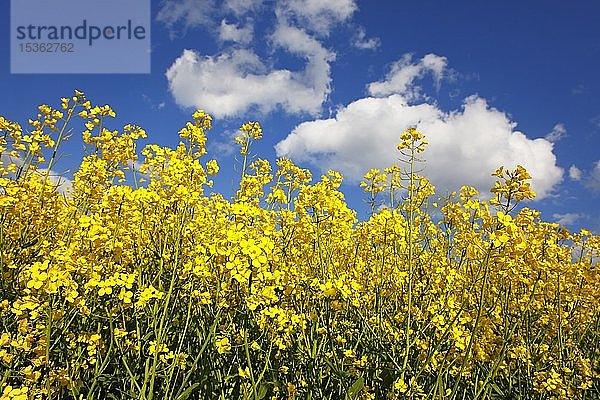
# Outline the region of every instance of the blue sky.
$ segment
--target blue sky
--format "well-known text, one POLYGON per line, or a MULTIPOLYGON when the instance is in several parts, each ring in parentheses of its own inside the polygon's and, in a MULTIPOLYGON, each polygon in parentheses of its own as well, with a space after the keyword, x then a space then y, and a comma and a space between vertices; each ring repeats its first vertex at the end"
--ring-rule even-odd
MULTIPOLYGON (((219 190, 229 194, 233 185, 234 137, 239 124, 249 120, 261 121, 265 134, 255 149, 260 156, 272 160, 284 155, 311 169, 316 176, 329 168, 340 170, 347 178, 342 190, 363 218, 366 214, 357 182, 368 167, 385 167, 396 160, 395 144, 403 129, 415 124, 430 140, 425 171, 442 194, 468 183, 485 191, 492 183, 491 173, 497 166, 522 164, 533 174, 533 185, 540 197, 528 206, 541 210, 544 220, 561 222, 574 229, 584 226, 600 232, 600 77, 597 72, 600 61, 600 4, 595 1, 515 1, 493 2, 459 1, 421 1, 291 0, 271 1, 249 0, 152 0, 151 74, 10 74, 8 27, 0 37, 0 46, 6 56, 0 59, 0 115, 23 123, 36 114, 36 106, 45 103, 58 106, 60 97, 70 96, 75 88, 84 91, 95 103, 112 105, 118 114, 112 129, 134 122, 148 130, 147 143, 176 146, 177 133, 197 107, 214 114, 215 126, 209 137, 209 153, 221 163, 219 190)), ((60 167, 69 175, 82 156, 82 140, 73 137, 66 145, 60 167)), ((9 1, 3 1, 0 11, 2 26, 9 27, 9 1)))

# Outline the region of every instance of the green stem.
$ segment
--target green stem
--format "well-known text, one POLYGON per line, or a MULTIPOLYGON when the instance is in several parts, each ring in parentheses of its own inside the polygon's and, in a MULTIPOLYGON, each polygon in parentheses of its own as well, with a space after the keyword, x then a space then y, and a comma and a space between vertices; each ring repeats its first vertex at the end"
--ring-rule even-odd
POLYGON ((414 188, 414 174, 415 152, 414 142, 411 147, 410 168, 408 195, 408 232, 407 236, 408 254, 408 275, 407 312, 405 334, 405 355, 403 363, 402 375, 402 379, 404 379, 409 358, 411 345, 410 338, 410 329, 412 321, 411 319, 412 297, 413 264, 413 244, 412 235, 414 220, 413 206, 414 188))

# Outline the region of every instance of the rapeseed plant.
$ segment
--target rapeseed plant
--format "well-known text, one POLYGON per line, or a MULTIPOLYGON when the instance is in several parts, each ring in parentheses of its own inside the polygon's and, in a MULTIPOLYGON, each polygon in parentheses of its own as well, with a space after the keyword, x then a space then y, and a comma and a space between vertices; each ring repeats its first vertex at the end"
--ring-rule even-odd
POLYGON ((368 192, 371 216, 359 222, 339 190, 343 177, 332 170, 313 183, 311 173, 284 158, 271 162, 253 157, 251 144, 264 136, 259 123, 250 121, 240 127, 240 183, 233 199, 208 192, 221 167, 214 159, 204 160, 211 117, 199 109, 179 132, 181 141, 174 149, 150 144, 141 151, 142 161, 136 168, 137 140, 147 135, 141 127, 127 124, 121 131, 107 128, 115 114, 110 106, 95 106, 78 90, 72 98, 62 98, 59 110, 43 104, 29 129, 0 116, 0 399, 281 399, 600 399, 600 277, 598 270, 600 238, 583 229, 575 234, 557 224, 542 222, 540 213, 521 204, 534 197, 525 168, 498 169, 490 201, 481 198, 473 187, 464 187, 444 200, 436 199, 434 186, 419 173, 420 155, 427 144, 423 134, 410 127, 399 136, 400 164, 368 172, 361 186, 368 192), (82 140, 89 148, 65 196, 49 176, 72 124, 82 122, 82 140))

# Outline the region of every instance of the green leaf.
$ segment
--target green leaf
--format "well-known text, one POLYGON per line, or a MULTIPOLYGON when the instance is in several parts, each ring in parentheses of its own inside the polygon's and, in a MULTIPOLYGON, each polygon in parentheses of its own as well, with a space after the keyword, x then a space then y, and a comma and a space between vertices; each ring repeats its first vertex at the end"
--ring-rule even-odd
POLYGON ((178 400, 184 400, 188 398, 191 393, 199 384, 200 383, 194 383, 183 392, 175 399, 178 400))
POLYGON ((260 384, 256 397, 257 400, 261 400, 262 399, 266 396, 268 389, 267 385, 263 384, 260 384))
POLYGON ((504 395, 503 391, 499 388, 497 384, 493 383, 491 384, 492 390, 493 388, 495 392, 502 396, 504 396, 504 395))
POLYGON ((363 377, 359 377, 349 389, 345 397, 346 399, 347 400, 352 400, 357 398, 361 390, 363 389, 364 385, 364 381, 363 377))

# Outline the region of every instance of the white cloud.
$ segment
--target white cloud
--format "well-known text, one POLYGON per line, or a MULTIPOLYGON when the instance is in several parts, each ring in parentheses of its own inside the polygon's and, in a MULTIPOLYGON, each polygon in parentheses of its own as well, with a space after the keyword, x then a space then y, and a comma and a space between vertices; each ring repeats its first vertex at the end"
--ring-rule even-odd
POLYGON ((236 130, 234 131, 225 131, 220 133, 217 138, 213 138, 213 140, 208 141, 207 145, 210 154, 218 158, 224 156, 230 156, 235 153, 239 150, 239 145, 235 142, 235 138, 240 131, 236 130))
POLYGON ((287 156, 299 162, 309 162, 324 170, 331 168, 340 171, 352 182, 358 182, 369 168, 384 168, 396 162, 398 155, 396 148, 401 131, 414 125, 425 134, 430 144, 424 154, 427 161, 424 172, 438 188, 438 193, 455 190, 465 183, 476 187, 485 194, 493 184, 494 178, 489 175, 500 165, 513 169, 517 164, 523 165, 533 177, 532 185, 539 199, 549 195, 555 186, 562 180, 563 170, 557 166, 552 143, 544 139, 529 139, 522 133, 515 130, 516 125, 505 113, 490 107, 485 99, 475 96, 465 98, 462 109, 445 112, 435 105, 424 102, 417 104, 410 102, 414 92, 412 81, 427 69, 443 74, 443 68, 434 67, 445 65, 445 58, 436 56, 427 62, 422 60, 415 64, 407 63, 406 58, 396 65, 403 65, 408 71, 396 67, 387 81, 388 85, 375 86, 373 91, 379 94, 391 92, 393 87, 409 96, 392 93, 387 96, 362 98, 342 107, 333 118, 305 122, 295 127, 287 137, 275 146, 278 156, 287 156))
POLYGON ((253 51, 245 49, 228 50, 217 56, 203 56, 192 50, 185 50, 166 72, 171 92, 179 106, 203 108, 218 117, 237 116, 255 107, 265 113, 280 107, 288 113, 300 113, 304 112, 314 115, 318 114, 330 91, 330 62, 336 55, 326 49, 316 40, 298 28, 279 25, 271 39, 273 46, 278 47, 307 60, 304 70, 296 71, 268 68, 253 51))
POLYGON ((168 0, 163 2, 161 7, 158 12, 156 19, 170 29, 173 29, 176 24, 181 21, 185 29, 201 26, 209 26, 214 25, 211 15, 215 8, 215 4, 214 0, 168 0))
POLYGON ((332 27, 337 24, 348 20, 358 8, 354 0, 282 0, 277 2, 276 14, 280 23, 286 23, 304 27, 313 32, 323 35, 328 35, 332 27))
POLYGON ((225 0, 225 7, 230 10, 235 14, 239 16, 244 15, 250 12, 252 12, 260 8, 264 2, 264 0, 225 0))
MULTIPOLYGON (((225 15, 231 15, 240 18, 259 11, 265 4, 265 0, 227 0, 220 2, 213 0, 163 0, 157 14, 156 20, 172 30, 180 22, 185 29, 200 27, 215 27, 220 18, 225 15)), ((278 0, 274 4, 272 9, 278 22, 304 28, 312 32, 326 36, 334 26, 349 19, 358 8, 354 0, 278 0)))
POLYGON ((373 50, 378 48, 381 43, 380 39, 376 37, 366 38, 366 32, 363 27, 359 27, 352 41, 352 45, 358 49, 373 50))
POLYGON ((551 132, 548 133, 545 137, 545 139, 553 143, 558 141, 566 136, 567 136, 567 130, 564 124, 565 123, 557 123, 553 128, 551 132))
MULTIPOLYGON (((166 72, 170 90, 177 104, 183 107, 203 108, 218 117, 238 116, 250 110, 257 110, 264 113, 279 109, 292 114, 307 113, 311 115, 318 115, 331 90, 330 64, 335 58, 335 53, 327 49, 321 42, 321 38, 328 35, 332 28, 350 19, 357 8, 355 0, 283 0, 267 4, 273 13, 270 19, 256 21, 272 32, 266 39, 266 52, 272 55, 280 50, 304 61, 304 67, 285 68, 288 57, 270 60, 249 46, 253 42, 254 20, 263 16, 267 3, 262 0, 227 0, 220 3, 213 0, 164 0, 156 18, 173 32, 174 28, 182 26, 186 29, 200 26, 216 33, 222 49, 225 42, 236 42, 236 48, 227 48, 216 54, 204 54, 192 49, 185 50, 172 64, 166 72)), ((371 45, 366 40, 364 46, 371 45)))
POLYGON ((142 98, 144 102, 148 104, 151 109, 156 111, 161 110, 166 106, 166 102, 162 101, 161 102, 157 102, 150 97, 150 96, 146 94, 142 94, 142 98))
MULTIPOLYGON (((201 27, 207 28, 212 32, 219 34, 219 38, 223 41, 233 39, 229 38, 223 39, 221 35, 227 36, 228 32, 221 32, 228 27, 223 28, 223 22, 219 28, 218 22, 223 16, 227 15, 238 19, 258 11, 263 5, 264 0, 229 0, 218 2, 214 0, 163 0, 156 16, 156 20, 166 26, 170 31, 172 37, 174 37, 176 32, 176 26, 181 26, 184 32, 189 29, 201 27)), ((229 27, 236 27, 235 24, 229 27)), ((233 41, 241 42, 238 39, 233 41)))
POLYGON ((596 192, 600 192, 600 160, 595 163, 593 168, 590 172, 587 178, 586 187, 596 192))
POLYGON ((413 84, 415 79, 423 77, 428 72, 432 74, 438 86, 443 77, 447 64, 447 58, 432 54, 428 54, 421 59, 418 63, 413 63, 411 54, 405 54, 402 58, 393 64, 390 71, 383 81, 370 83, 367 88, 370 95, 376 97, 381 97, 388 96, 392 94, 401 94, 405 99, 415 100, 421 97, 421 88, 413 84))
POLYGON ((582 218, 582 215, 578 213, 568 213, 562 214, 556 213, 551 217, 553 217, 555 221, 561 225, 569 225, 573 224, 577 221, 582 218))
POLYGON ((219 29, 219 39, 224 42, 226 41, 230 41, 243 44, 247 44, 251 42, 253 38, 253 25, 250 23, 246 24, 243 28, 235 24, 229 24, 224 18, 221 22, 219 29))
MULTIPOLYGON (((285 49, 289 52, 307 60, 306 69, 296 74, 298 79, 307 83, 312 89, 316 102, 320 106, 330 92, 330 62, 335 59, 335 53, 331 52, 323 47, 320 42, 310 36, 304 31, 298 28, 280 24, 272 36, 272 40, 274 45, 285 49)), ((313 113, 318 110, 306 110, 313 113)))
POLYGON ((568 171, 569 173, 569 178, 572 180, 576 181, 580 181, 582 178, 582 172, 579 168, 574 165, 571 165, 568 171))

